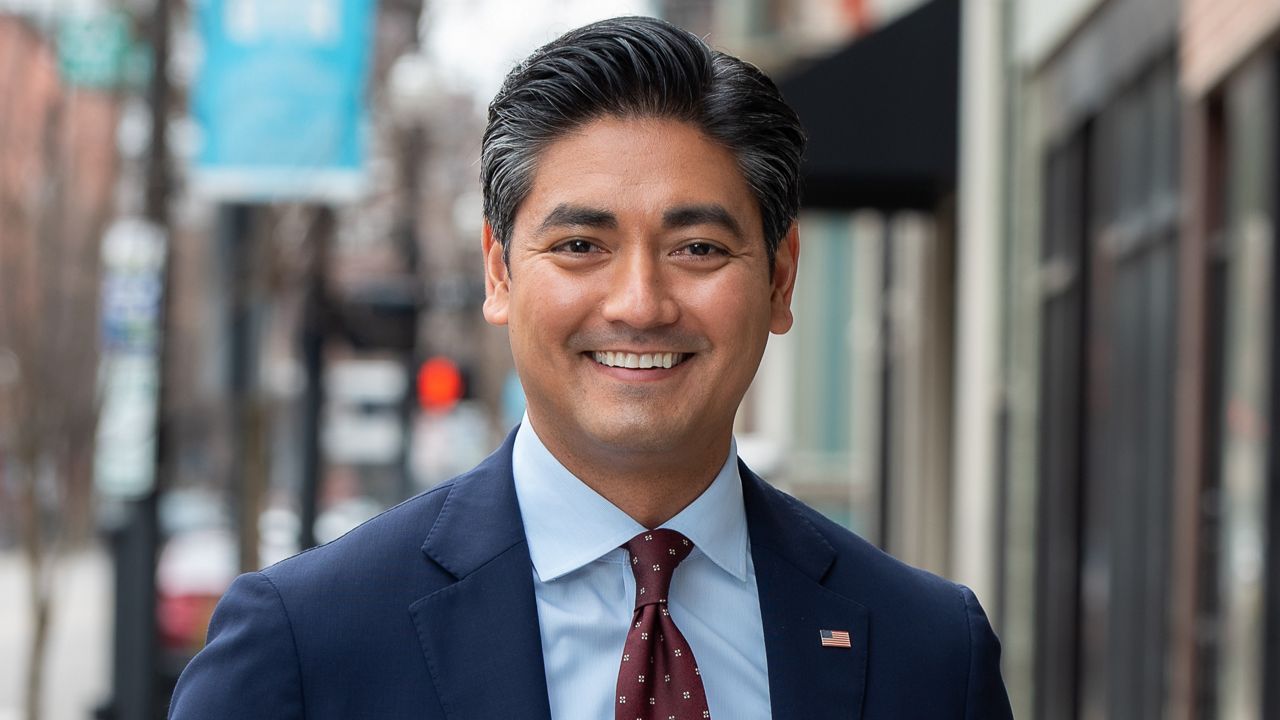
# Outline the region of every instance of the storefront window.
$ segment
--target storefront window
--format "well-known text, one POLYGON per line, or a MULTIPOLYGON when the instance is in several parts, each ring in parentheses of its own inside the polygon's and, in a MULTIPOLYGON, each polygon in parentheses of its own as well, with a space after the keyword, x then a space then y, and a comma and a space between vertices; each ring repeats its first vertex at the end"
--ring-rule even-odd
POLYGON ((876 214, 810 213, 802 217, 803 237, 800 278, 794 299, 796 323, 788 339, 795 347, 790 375, 794 400, 792 445, 787 476, 792 490, 839 522, 868 537, 876 537, 876 468, 878 387, 877 366, 881 222, 876 214))
POLYGON ((1274 73, 1270 62, 1260 62, 1244 70, 1227 90, 1228 149, 1228 274, 1223 361, 1225 376, 1221 419, 1220 496, 1221 510, 1218 588, 1221 615, 1218 641, 1217 716, 1226 720, 1261 717, 1265 562, 1267 429, 1272 312, 1271 299, 1274 261, 1273 176, 1274 73))

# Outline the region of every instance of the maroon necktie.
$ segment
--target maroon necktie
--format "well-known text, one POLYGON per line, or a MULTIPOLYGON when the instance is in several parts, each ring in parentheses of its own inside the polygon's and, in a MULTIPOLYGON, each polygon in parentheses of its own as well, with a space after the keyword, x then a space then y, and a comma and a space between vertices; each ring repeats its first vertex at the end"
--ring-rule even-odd
POLYGON ((667 529, 655 529, 639 534, 622 546, 630 552, 632 569, 636 580, 636 607, 624 648, 617 684, 616 720, 706 720, 710 715, 699 670, 690 647, 670 616, 666 605, 674 569, 693 549, 692 543, 680 533, 667 529))

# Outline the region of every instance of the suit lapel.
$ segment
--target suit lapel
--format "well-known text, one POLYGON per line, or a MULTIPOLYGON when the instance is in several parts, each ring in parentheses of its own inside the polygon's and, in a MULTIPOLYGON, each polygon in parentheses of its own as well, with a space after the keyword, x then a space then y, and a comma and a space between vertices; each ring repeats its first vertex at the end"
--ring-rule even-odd
MULTIPOLYGON (((451 488, 422 549, 426 555, 458 580, 417 601, 409 608, 440 699, 450 720, 514 717, 549 720, 550 715, 530 559, 510 470, 513 433, 500 450, 451 488)), ((744 496, 764 630, 773 716, 855 720, 861 717, 867 662, 868 612, 863 606, 828 589, 821 583, 835 559, 835 550, 784 495, 772 489, 742 464, 744 496), (849 631, 852 648, 822 647, 820 630, 849 631)))
POLYGON ((784 495, 768 486, 741 464, 745 502, 765 638, 772 712, 775 717, 803 717, 809 720, 835 719, 854 720, 861 717, 867 663, 868 613, 865 607, 825 587, 821 582, 836 558, 834 549, 784 495), (850 633, 851 648, 823 647, 820 636, 821 630, 846 631, 850 633))
POLYGON ((480 466, 452 486, 422 549, 424 553, 458 580, 414 603, 410 608, 426 660, 447 715, 452 720, 516 717, 549 720, 550 714, 530 559, 511 474, 511 451, 514 431, 505 444, 480 466))

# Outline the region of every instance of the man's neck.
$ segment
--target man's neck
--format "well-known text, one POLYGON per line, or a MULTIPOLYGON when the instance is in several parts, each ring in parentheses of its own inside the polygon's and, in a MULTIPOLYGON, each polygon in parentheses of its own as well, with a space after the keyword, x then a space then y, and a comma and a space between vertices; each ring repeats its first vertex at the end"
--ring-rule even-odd
POLYGON ((535 427, 539 438, 550 453, 574 476, 646 528, 655 528, 676 515, 701 495, 714 480, 728 457, 732 436, 716 437, 707 441, 649 452, 602 447, 582 447, 581 443, 570 445, 552 431, 545 432, 535 427))

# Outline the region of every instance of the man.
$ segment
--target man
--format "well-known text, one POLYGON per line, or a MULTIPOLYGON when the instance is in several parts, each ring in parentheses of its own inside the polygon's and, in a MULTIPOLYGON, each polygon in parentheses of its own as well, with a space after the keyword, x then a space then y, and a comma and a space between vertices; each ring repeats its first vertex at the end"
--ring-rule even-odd
POLYGON ((804 140, 797 118, 760 71, 659 20, 622 17, 569 32, 514 69, 491 106, 482 152, 486 320, 506 327, 529 405, 524 423, 477 469, 394 508, 336 541, 236 581, 214 614, 208 644, 182 676, 171 707, 174 718, 611 718, 986 719, 1011 717, 998 666, 998 642, 969 590, 905 566, 763 482, 738 461, 732 435, 733 416, 760 362, 768 334, 788 331, 798 255, 798 168, 804 140))

